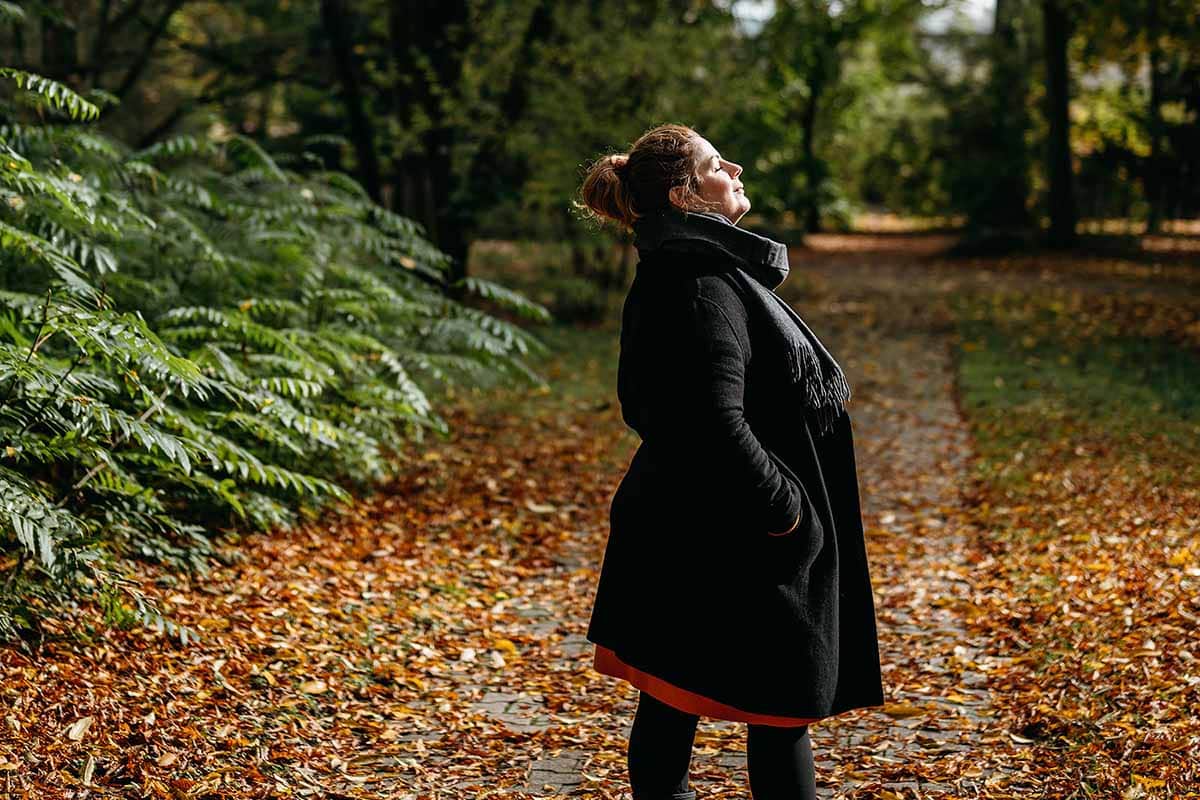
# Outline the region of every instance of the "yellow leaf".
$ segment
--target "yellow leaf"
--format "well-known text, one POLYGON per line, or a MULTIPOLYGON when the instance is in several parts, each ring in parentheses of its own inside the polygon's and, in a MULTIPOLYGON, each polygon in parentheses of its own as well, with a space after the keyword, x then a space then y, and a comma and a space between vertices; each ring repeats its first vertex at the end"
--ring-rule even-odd
POLYGON ((889 716, 899 719, 921 715, 926 713, 928 709, 909 703, 890 703, 883 706, 882 711, 889 716))
POLYGON ((308 694, 318 694, 323 693, 329 689, 323 680, 319 680, 306 681, 300 685, 300 690, 308 694))
POLYGON ((511 654, 517 654, 518 650, 515 644, 511 640, 505 639, 498 639, 493 642, 493 648, 511 654))
POLYGON ((1179 550, 1169 557, 1168 562, 1171 566, 1185 566, 1193 560, 1193 555, 1188 547, 1184 547, 1179 550))

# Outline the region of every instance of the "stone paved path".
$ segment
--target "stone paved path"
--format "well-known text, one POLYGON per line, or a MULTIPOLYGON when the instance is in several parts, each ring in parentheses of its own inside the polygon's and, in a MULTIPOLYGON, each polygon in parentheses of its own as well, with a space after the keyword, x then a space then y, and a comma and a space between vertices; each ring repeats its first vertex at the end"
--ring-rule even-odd
MULTIPOLYGON (((871 766, 916 765, 1007 742, 992 729, 986 671, 990 663, 985 642, 972 641, 963 622, 970 605, 968 548, 963 533, 954 528, 954 513, 961 502, 970 452, 969 436, 956 406, 947 333, 950 321, 943 299, 958 283, 927 275, 920 265, 903 267, 866 257, 794 262, 793 275, 783 292, 839 357, 854 388, 851 411, 854 422, 888 699, 886 711, 855 712, 812 727, 822 797, 836 797, 870 781, 871 766)), ((703 797, 718 776, 744 772, 744 735, 739 724, 703 720, 692 761, 692 784, 703 797)), ((582 636, 585 619, 562 619, 560 610, 532 605, 521 612, 537 636, 561 636, 562 670, 588 669, 592 649, 582 636)), ((571 794, 582 789, 589 752, 562 750, 532 761, 525 790, 537 794, 571 794)), ((513 731, 542 730, 553 722, 535 697, 487 691, 473 705, 513 731)), ((897 797, 968 796, 981 791, 990 775, 967 767, 956 786, 930 783, 918 777, 881 784, 879 796, 897 797)), ((581 531, 563 545, 560 573, 591 560, 598 567, 603 536, 581 531)), ((627 730, 634 710, 627 693, 614 692, 613 724, 627 730)))
MULTIPOLYGON (((855 391, 852 406, 863 508, 876 597, 882 661, 892 724, 883 731, 859 724, 871 715, 849 715, 812 727, 816 759, 837 761, 839 744, 878 743, 875 760, 914 763, 997 744, 998 734, 989 731, 991 716, 985 668, 990 664, 986 642, 972 641, 965 626, 964 611, 970 608, 970 564, 965 533, 955 528, 955 512, 963 501, 971 452, 969 433, 955 402, 953 367, 947 333, 951 319, 945 304, 947 294, 957 288, 956 281, 939 281, 918 265, 881 265, 880 260, 863 258, 797 265, 798 273, 809 279, 812 290, 784 292, 840 358, 855 391)), ((989 776, 964 774, 957 787, 914 780, 886 784, 888 790, 923 797, 937 791, 965 793, 980 791, 989 776)), ((829 787, 822 796, 836 796, 829 787)), ((850 779, 841 788, 854 788, 850 779)))

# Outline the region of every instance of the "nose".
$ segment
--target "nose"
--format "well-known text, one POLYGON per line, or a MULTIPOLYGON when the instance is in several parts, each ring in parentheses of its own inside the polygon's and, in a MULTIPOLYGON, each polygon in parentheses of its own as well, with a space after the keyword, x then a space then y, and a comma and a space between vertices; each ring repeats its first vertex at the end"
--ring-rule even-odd
POLYGON ((740 165, 733 162, 727 162, 728 166, 728 170, 731 176, 732 177, 736 178, 742 173, 743 169, 740 165))

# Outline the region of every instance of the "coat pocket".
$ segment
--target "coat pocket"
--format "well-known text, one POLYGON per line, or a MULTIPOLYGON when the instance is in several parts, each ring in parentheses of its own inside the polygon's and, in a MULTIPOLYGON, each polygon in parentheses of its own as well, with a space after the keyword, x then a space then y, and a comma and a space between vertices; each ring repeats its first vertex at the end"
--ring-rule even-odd
POLYGON ((759 544, 760 564, 763 572, 775 583, 793 583, 807 572, 823 548, 825 532, 815 506, 803 484, 789 466, 779 457, 767 449, 768 455, 784 475, 799 491, 801 498, 801 519, 795 530, 782 536, 763 531, 759 544))

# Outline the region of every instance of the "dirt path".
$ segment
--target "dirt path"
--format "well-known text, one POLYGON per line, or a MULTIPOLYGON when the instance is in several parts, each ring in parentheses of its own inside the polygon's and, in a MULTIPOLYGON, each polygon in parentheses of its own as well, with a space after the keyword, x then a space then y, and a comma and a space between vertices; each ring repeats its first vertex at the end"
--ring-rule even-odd
POLYGON ((949 333, 952 320, 945 303, 960 281, 891 255, 795 260, 795 275, 809 283, 784 292, 842 361, 855 392, 852 400, 864 520, 875 588, 887 703, 883 710, 857 712, 814 727, 814 745, 825 766, 827 796, 885 796, 888 791, 903 797, 982 795, 1009 753, 1009 737, 992 719, 986 673, 995 664, 986 641, 973 640, 967 629, 972 591, 970 534, 960 524, 971 454, 970 437, 956 403, 949 333))
MULTIPOLYGON (((922 797, 983 795, 1002 767, 1019 762, 1019 752, 991 715, 986 673, 994 664, 987 642, 972 640, 965 625, 971 610, 971 549, 958 522, 970 453, 969 437, 955 403, 945 295, 959 284, 916 263, 861 254, 851 257, 799 258, 785 293, 841 359, 855 390, 852 402, 869 550, 876 593, 888 704, 883 710, 857 711, 813 727, 822 797, 922 797)), ((526 641, 540 643, 543 663, 524 665, 523 681, 464 687, 462 695, 474 711, 511 733, 532 737, 522 788, 530 793, 612 796, 624 788, 624 737, 632 718, 634 691, 590 671, 591 646, 583 639, 590 596, 605 537, 606 518, 569 532, 553 551, 552 560, 526 576, 512 623, 526 641), (576 687, 575 701, 555 709, 556 685, 576 687)), ((692 765, 692 783, 706 797, 745 797, 744 727, 707 719, 701 723, 692 765)), ((611 416, 601 424, 566 413, 537 433, 567 451, 587 450, 598 429, 614 430, 611 416)), ((606 466, 586 476, 596 501, 605 504, 635 445, 631 436, 614 433, 618 446, 596 456, 606 466)), ((469 779, 459 783, 459 791, 481 791, 484 785, 469 779)), ((455 755, 443 751, 444 767, 453 770, 455 755)), ((492 429, 486 435, 511 436, 518 432, 492 429)), ((516 763, 527 757, 514 747, 516 763)))

